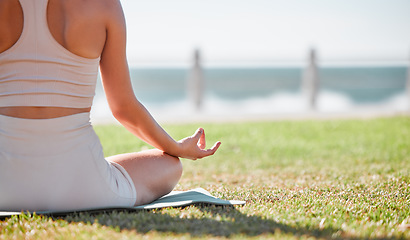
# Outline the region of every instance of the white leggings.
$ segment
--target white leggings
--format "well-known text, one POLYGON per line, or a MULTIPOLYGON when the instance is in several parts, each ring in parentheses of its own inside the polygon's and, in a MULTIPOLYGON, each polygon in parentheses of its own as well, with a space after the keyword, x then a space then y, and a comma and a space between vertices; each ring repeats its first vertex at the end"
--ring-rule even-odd
POLYGON ((0 115, 0 210, 16 211, 25 210, 33 211, 50 210, 73 210, 87 208, 133 206, 136 200, 136 191, 132 180, 126 170, 119 165, 105 160, 100 142, 89 121, 89 113, 82 113, 64 117, 49 119, 25 119, 9 117, 0 115))

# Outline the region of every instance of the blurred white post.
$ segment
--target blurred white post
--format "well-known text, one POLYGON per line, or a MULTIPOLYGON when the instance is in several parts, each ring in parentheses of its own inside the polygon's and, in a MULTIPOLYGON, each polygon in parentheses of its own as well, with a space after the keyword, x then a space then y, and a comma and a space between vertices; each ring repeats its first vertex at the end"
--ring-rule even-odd
POLYGON ((410 58, 409 60, 407 72, 406 90, 407 94, 407 99, 408 109, 410 112, 410 58))
POLYGON ((202 107, 203 103, 204 85, 204 80, 202 68, 201 63, 201 58, 199 49, 194 50, 194 55, 193 64, 189 73, 188 80, 187 88, 189 97, 191 102, 193 105, 196 111, 200 111, 202 107))
POLYGON ((305 68, 302 81, 302 88, 304 93, 307 98, 308 104, 310 110, 315 110, 316 108, 318 91, 319 87, 319 81, 316 53, 315 49, 312 48, 309 53, 309 55, 308 66, 305 68))

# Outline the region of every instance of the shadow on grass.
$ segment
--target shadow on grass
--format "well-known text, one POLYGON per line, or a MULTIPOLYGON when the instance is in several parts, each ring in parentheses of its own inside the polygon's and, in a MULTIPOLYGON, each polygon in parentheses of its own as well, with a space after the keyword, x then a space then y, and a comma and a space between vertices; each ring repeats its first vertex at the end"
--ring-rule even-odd
POLYGON ((243 214, 232 206, 226 207, 222 207, 202 205, 196 205, 196 208, 203 213, 199 219, 192 216, 196 213, 182 211, 175 214, 165 213, 161 211, 148 211, 144 210, 135 212, 120 212, 116 211, 97 214, 83 213, 74 214, 63 217, 64 220, 71 222, 88 222, 92 223, 97 222, 102 225, 121 229, 134 230, 139 233, 146 233, 153 231, 163 233, 184 234, 188 234, 194 237, 206 236, 221 237, 231 237, 237 235, 242 235, 252 237, 279 232, 296 236, 301 236, 327 238, 346 238, 353 239, 356 237, 350 236, 343 236, 342 230, 329 228, 320 229, 318 227, 295 227, 280 223, 271 219, 265 219, 259 216, 249 215, 243 214))

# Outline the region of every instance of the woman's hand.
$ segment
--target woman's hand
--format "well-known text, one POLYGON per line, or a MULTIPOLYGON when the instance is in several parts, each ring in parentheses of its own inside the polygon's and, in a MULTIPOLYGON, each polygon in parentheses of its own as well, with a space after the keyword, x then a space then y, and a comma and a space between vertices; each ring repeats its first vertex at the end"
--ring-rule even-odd
POLYGON ((214 146, 209 149, 205 149, 206 145, 204 129, 200 128, 195 132, 195 134, 189 137, 183 139, 179 141, 178 142, 180 149, 180 153, 178 157, 180 157, 194 160, 209 156, 214 154, 217 150, 221 144, 221 142, 216 142, 214 146))

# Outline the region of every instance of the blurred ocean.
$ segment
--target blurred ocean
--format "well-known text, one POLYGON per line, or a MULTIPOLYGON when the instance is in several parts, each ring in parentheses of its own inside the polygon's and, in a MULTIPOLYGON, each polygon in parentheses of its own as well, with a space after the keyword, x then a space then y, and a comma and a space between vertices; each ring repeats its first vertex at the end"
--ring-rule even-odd
MULTIPOLYGON (((213 67, 203 69, 205 81, 204 104, 201 112, 197 113, 190 101, 187 91, 187 79, 191 68, 178 68, 174 67, 166 68, 130 68, 133 87, 137 97, 150 111, 156 118, 163 119, 171 118, 175 119, 182 118, 195 114, 217 117, 263 115, 298 113, 302 114, 309 111, 301 86, 302 77, 304 69, 300 67, 213 67)), ((323 67, 319 68, 320 88, 317 106, 317 112, 326 112, 347 113, 353 111, 367 110, 376 111, 406 111, 410 105, 406 95, 406 87, 407 67, 403 66, 363 66, 341 67, 323 67)), ((108 121, 112 118, 99 80, 97 86, 92 115, 93 121, 108 121)))

